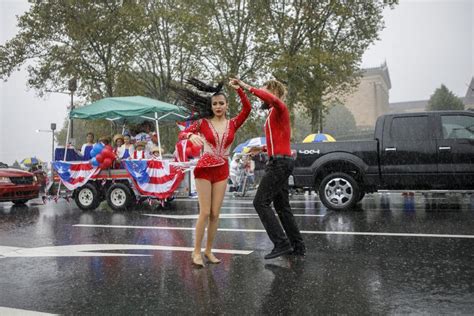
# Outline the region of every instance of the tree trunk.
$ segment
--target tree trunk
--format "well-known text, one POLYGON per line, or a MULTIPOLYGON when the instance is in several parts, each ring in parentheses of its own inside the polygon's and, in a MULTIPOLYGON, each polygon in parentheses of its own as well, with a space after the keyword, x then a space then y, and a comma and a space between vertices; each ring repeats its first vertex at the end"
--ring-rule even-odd
POLYGON ((321 98, 317 99, 319 100, 315 100, 312 106, 311 111, 311 128, 313 132, 323 132, 323 123, 322 125, 323 118, 322 111, 323 107, 321 98))

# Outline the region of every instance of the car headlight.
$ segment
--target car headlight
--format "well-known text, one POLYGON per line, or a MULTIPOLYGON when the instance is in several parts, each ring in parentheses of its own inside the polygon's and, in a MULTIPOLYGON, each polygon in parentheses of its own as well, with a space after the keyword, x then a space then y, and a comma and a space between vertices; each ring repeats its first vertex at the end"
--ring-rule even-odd
POLYGON ((9 177, 0 177, 0 184, 10 184, 12 183, 9 177))

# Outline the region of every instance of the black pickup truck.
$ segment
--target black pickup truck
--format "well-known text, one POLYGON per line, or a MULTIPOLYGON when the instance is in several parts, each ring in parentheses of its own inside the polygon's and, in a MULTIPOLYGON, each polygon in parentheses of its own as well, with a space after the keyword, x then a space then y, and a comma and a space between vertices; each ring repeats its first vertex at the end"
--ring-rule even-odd
POLYGON ((328 208, 336 210, 350 209, 368 193, 385 190, 474 190, 474 111, 437 111, 416 113, 390 114, 379 117, 376 123, 373 140, 318 143, 296 143, 291 147, 296 153, 296 161, 293 176, 295 187, 314 188, 324 205, 328 208))

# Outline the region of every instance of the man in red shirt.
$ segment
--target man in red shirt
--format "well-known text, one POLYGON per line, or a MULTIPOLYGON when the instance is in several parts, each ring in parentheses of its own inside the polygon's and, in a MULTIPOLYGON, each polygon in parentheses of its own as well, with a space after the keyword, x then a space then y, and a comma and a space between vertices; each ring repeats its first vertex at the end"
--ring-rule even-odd
POLYGON ((265 169, 265 173, 259 185, 253 204, 266 230, 269 237, 274 244, 273 250, 264 259, 271 259, 286 254, 305 255, 305 246, 298 227, 295 221, 289 202, 288 179, 294 168, 294 160, 291 154, 290 141, 291 131, 289 110, 283 101, 286 94, 286 89, 283 84, 276 80, 268 80, 261 89, 254 88, 239 80, 233 78, 231 81, 253 94, 263 101, 262 109, 269 109, 269 113, 265 123, 265 130, 267 150, 269 156, 269 160, 265 169), (270 205, 272 201, 280 220, 279 222, 270 205))

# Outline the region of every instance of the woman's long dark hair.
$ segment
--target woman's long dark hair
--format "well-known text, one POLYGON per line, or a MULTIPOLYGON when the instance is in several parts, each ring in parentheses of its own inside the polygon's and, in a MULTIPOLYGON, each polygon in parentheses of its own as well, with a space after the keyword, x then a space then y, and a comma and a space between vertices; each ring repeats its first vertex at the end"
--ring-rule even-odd
POLYGON ((227 97, 222 91, 223 86, 223 82, 221 82, 215 87, 207 84, 195 78, 190 78, 185 80, 185 82, 193 86, 198 90, 203 92, 212 93, 211 95, 204 95, 192 89, 184 87, 172 86, 172 88, 175 92, 180 102, 189 110, 191 115, 193 115, 192 119, 207 118, 211 117, 214 115, 212 111, 211 101, 213 96, 223 95, 227 102, 227 97))

